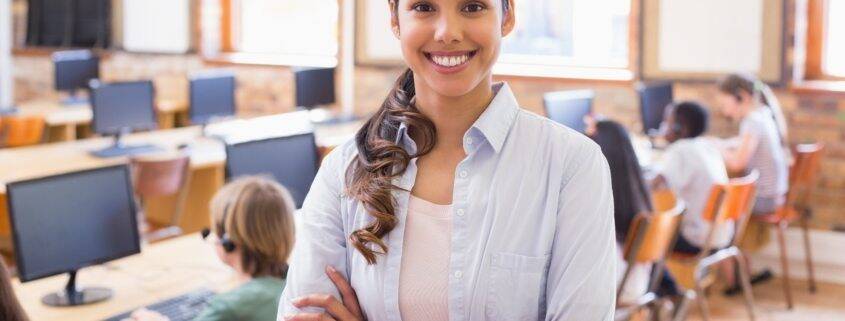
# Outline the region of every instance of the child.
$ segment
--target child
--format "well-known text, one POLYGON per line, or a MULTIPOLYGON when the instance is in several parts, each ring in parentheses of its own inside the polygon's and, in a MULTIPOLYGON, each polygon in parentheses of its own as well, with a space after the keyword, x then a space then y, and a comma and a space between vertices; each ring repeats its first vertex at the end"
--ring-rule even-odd
MULTIPOLYGON (((667 109, 662 127, 666 141, 670 144, 654 168, 658 175, 653 184, 654 186, 665 185, 680 199, 684 201, 687 207, 682 222, 679 236, 674 251, 692 254, 697 254, 704 245, 711 224, 703 219, 702 213, 707 204, 711 189, 716 184, 724 184, 728 182, 727 170, 719 150, 704 138, 700 137, 708 128, 708 114, 706 108, 695 102, 682 102, 667 109)), ((711 244, 712 248, 721 248, 729 243, 733 233, 733 222, 728 222, 716 228, 711 244)))
MULTIPOLYGON (((203 236, 213 235, 217 256, 226 264, 233 268, 243 284, 228 292, 217 295, 194 321, 218 320, 275 320, 279 298, 284 288, 287 269, 286 263, 294 242, 293 201, 288 192, 276 182, 261 177, 244 177, 227 184, 216 194, 211 203, 212 229, 203 231, 203 236)), ((168 320, 157 313, 142 309, 133 313, 133 320, 168 320)))
POLYGON ((7 321, 27 321, 29 320, 14 294, 12 287, 9 273, 3 261, 2 257, 0 257, 0 320, 7 321))

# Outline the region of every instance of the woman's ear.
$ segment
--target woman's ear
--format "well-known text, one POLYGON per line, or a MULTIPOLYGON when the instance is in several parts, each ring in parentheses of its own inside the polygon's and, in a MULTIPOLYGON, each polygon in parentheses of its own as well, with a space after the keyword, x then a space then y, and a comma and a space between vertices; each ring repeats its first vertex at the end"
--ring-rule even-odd
POLYGON ((398 40, 400 37, 400 32, 398 18, 398 0, 393 0, 388 2, 389 6, 391 28, 394 35, 398 40))
MULTIPOLYGON (((507 0, 508 6, 507 10, 504 13, 502 25, 502 37, 504 37, 511 33, 515 26, 515 0, 507 0)), ((502 0, 503 6, 506 0, 502 0)))

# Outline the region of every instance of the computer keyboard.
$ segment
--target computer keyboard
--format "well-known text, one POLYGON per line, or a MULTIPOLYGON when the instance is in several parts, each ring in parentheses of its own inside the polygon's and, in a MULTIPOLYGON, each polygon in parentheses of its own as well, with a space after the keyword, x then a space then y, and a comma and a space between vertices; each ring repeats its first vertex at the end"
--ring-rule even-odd
MULTIPOLYGON (((200 289, 195 291, 159 302, 153 304, 144 308, 157 312, 167 317, 172 321, 187 321, 192 320, 204 309, 208 301, 216 294, 208 289, 200 289)), ((134 310, 111 317, 104 321, 119 321, 128 318, 134 310)))

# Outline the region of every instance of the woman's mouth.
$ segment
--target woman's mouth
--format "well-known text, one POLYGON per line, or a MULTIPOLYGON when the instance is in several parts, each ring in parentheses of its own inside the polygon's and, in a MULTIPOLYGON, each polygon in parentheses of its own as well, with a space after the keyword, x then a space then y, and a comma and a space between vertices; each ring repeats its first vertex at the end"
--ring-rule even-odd
POLYGON ((478 50, 471 51, 436 52, 429 52, 423 53, 432 64, 435 70, 441 73, 449 74, 458 72, 462 70, 467 66, 469 61, 474 57, 478 50))

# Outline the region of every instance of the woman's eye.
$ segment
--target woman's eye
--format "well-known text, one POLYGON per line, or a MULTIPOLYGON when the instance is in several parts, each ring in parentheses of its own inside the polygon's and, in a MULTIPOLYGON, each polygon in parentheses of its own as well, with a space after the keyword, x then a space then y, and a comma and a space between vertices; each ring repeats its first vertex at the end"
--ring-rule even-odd
POLYGON ((433 7, 431 5, 424 3, 419 3, 421 4, 417 4, 412 7, 412 10, 419 12, 429 12, 434 11, 433 7))
POLYGON ((462 11, 470 13, 480 12, 486 8, 481 4, 477 3, 472 3, 465 6, 462 11))

